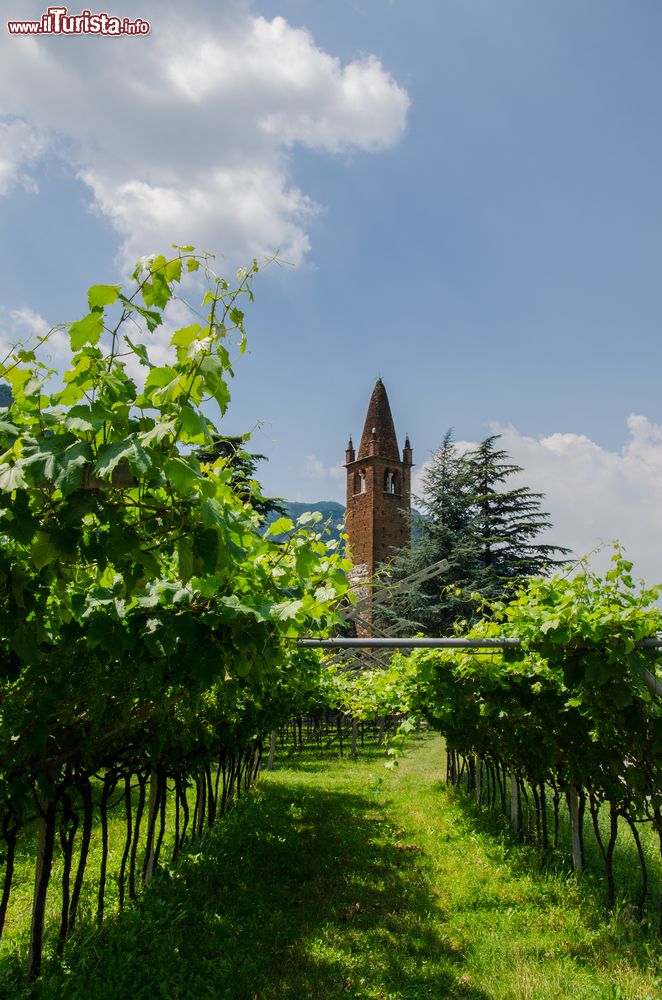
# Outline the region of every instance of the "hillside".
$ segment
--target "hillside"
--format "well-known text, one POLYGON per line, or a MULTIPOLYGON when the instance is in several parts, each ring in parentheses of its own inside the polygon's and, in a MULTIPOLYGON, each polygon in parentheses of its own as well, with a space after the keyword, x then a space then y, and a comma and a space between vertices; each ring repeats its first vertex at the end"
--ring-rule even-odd
MULTIPOLYGON (((305 512, 312 511, 319 511, 323 516, 324 522, 328 527, 330 538, 339 539, 345 516, 345 506, 336 501, 326 500, 311 502, 304 502, 282 501, 282 505, 288 517, 295 521, 305 512)), ((417 510, 412 507, 412 534, 415 539, 421 532, 421 523, 426 517, 417 510)), ((280 515, 276 513, 270 513, 267 519, 267 524, 273 523, 280 515)))
MULTIPOLYGON (((312 502, 304 502, 282 501, 282 505, 286 512, 287 516, 295 522, 303 513, 310 511, 319 511, 323 516, 324 522, 328 527, 330 537, 338 540, 344 522, 345 512, 345 506, 337 502, 329 500, 323 500, 312 502)), ((280 515, 276 512, 271 512, 267 518, 267 525, 276 520, 280 515)))

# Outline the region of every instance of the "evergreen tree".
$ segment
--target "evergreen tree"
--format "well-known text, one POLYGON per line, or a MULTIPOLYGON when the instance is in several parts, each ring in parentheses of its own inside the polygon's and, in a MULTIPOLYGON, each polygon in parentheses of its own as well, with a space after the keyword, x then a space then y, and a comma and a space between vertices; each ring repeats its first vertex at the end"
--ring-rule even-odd
POLYGON ((266 460, 266 456, 247 452, 243 449, 248 436, 227 436, 215 435, 212 444, 206 448, 197 450, 198 459, 202 462, 212 463, 221 457, 225 459, 232 473, 232 483, 238 495, 258 513, 263 521, 273 512, 280 516, 287 514, 282 499, 264 497, 261 492, 261 487, 255 478, 256 468, 259 461, 266 460))
POLYGON ((396 592, 390 602, 375 607, 375 623, 378 627, 396 631, 402 635, 423 631, 431 635, 445 635, 455 618, 461 615, 460 591, 469 580, 474 578, 478 564, 478 556, 472 528, 471 498, 474 492, 467 465, 455 444, 450 429, 445 435, 441 445, 431 458, 422 481, 422 494, 414 498, 423 515, 417 520, 411 548, 402 549, 381 573, 384 583, 396 585, 406 577, 420 572, 442 559, 448 560, 449 568, 442 575, 396 592))
POLYGON ((499 435, 492 435, 479 444, 477 448, 463 456, 474 491, 471 501, 474 537, 479 549, 479 576, 477 589, 487 597, 499 596, 508 584, 528 576, 543 575, 560 562, 557 556, 568 553, 569 549, 534 541, 541 532, 552 526, 549 515, 540 509, 544 494, 534 492, 525 486, 507 489, 506 484, 511 478, 524 470, 513 463, 505 450, 495 448, 499 435))
POLYGON ((476 595, 493 598, 504 594, 510 586, 527 576, 543 574, 563 561, 557 558, 569 552, 565 548, 536 541, 537 536, 551 525, 548 514, 541 510, 543 495, 523 486, 507 489, 510 478, 524 470, 512 462, 506 452, 495 447, 498 435, 491 435, 470 452, 460 453, 449 430, 430 463, 422 482, 422 495, 415 500, 423 511, 419 532, 410 549, 400 552, 385 572, 385 582, 394 583, 442 559, 448 562, 448 570, 438 577, 407 588, 386 606, 375 608, 375 621, 378 627, 396 629, 401 635, 419 630, 431 635, 448 634, 457 618, 471 618, 476 609, 476 595))

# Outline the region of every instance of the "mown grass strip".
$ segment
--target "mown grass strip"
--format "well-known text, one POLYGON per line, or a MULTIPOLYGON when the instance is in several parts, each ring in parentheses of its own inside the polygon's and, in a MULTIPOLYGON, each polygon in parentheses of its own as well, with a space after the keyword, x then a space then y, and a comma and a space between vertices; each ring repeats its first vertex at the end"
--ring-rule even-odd
POLYGON ((422 1000, 426 998, 541 998, 605 998, 635 1000, 659 997, 662 987, 658 944, 623 913, 609 921, 595 902, 590 882, 561 874, 541 874, 532 870, 525 853, 483 829, 455 796, 438 782, 444 768, 441 740, 430 736, 416 739, 397 770, 385 771, 382 756, 367 754, 359 761, 290 762, 268 776, 177 867, 159 875, 141 901, 98 932, 82 924, 61 961, 48 959, 40 983, 26 984, 20 967, 9 957, 0 986, 2 996, 97 1000, 101 998, 212 997, 227 1000, 354 997, 369 1000, 422 1000))
POLYGON ((403 836, 420 847, 419 859, 436 896, 435 918, 441 936, 465 961, 458 981, 472 991, 466 995, 485 996, 499 1000, 554 1000, 558 998, 652 1000, 662 995, 662 968, 659 940, 650 926, 642 926, 634 919, 632 907, 623 905, 611 918, 605 913, 603 887, 597 880, 559 871, 540 871, 535 852, 512 844, 508 837, 495 834, 496 825, 487 815, 477 816, 467 797, 456 795, 432 776, 443 772, 438 744, 433 740, 421 744, 403 763, 388 794, 391 815, 399 817, 403 836))

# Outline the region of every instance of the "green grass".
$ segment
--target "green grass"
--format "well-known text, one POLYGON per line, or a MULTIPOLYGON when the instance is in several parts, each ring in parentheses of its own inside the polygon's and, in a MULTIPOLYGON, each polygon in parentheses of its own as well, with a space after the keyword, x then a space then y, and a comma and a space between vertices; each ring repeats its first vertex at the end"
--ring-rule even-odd
POLYGON ((662 965, 658 940, 634 921, 627 907, 607 918, 596 899, 596 881, 562 873, 539 873, 528 852, 509 844, 440 782, 443 765, 442 743, 433 735, 414 739, 398 770, 385 771, 381 754, 366 751, 359 761, 286 759, 173 869, 159 875, 141 901, 97 932, 83 923, 61 960, 46 959, 41 981, 29 985, 11 948, 0 976, 0 995, 9 998, 37 997, 76 1000, 206 997, 251 1000, 354 997, 375 1000, 418 1000, 424 998, 506 998, 643 1000, 662 996, 662 965))
MULTIPOLYGON (((37 823, 32 822, 20 832, 16 845, 15 866, 10 901, 0 952, 12 952, 17 955, 26 952, 34 889, 35 856, 37 841, 37 823)), ((119 894, 117 878, 124 846, 126 832, 122 785, 111 798, 111 804, 116 804, 108 813, 109 852, 108 857, 108 875, 105 892, 105 912, 112 915, 117 910, 119 894)), ((97 785, 95 819, 79 908, 80 918, 89 920, 96 911, 98 882, 101 864, 101 829, 98 806, 100 790, 97 785)), ((45 939, 47 946, 54 946, 60 918, 61 898, 62 856, 56 839, 51 878, 47 897, 45 939)), ((174 797, 170 795, 166 812, 167 824, 162 856, 164 860, 170 857, 174 840, 174 797)), ((141 848, 138 853, 138 870, 143 859, 147 820, 145 806, 141 829, 141 848)), ((134 787, 132 795, 134 818, 138 801, 138 790, 134 787)), ((76 850, 71 880, 73 885, 78 857, 76 850)), ((80 845, 81 831, 79 827, 76 843, 80 845)), ((2 996, 0 978, 0 1000, 2 996)))

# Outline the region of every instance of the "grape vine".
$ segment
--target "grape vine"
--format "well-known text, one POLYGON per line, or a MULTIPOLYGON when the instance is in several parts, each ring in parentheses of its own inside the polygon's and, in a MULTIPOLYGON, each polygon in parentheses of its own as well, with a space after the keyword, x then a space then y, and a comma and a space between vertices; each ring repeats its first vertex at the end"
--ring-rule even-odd
MULTIPOLYGON (((140 261, 129 285, 95 285, 89 289, 86 315, 66 328, 71 352, 62 377, 42 359, 45 348, 15 350, 0 365, 0 376, 12 386, 12 404, 0 416, 0 806, 6 875, 0 910, 0 928, 9 904, 17 834, 36 819, 39 829, 30 954, 31 975, 40 972, 45 901, 54 849, 63 852, 61 940, 75 924, 96 807, 101 811, 102 837, 112 796, 125 804, 127 837, 117 880, 120 904, 153 874, 163 844, 167 787, 176 797, 175 855, 187 832, 198 835, 257 774, 262 736, 292 714, 319 674, 319 658, 297 650, 293 640, 304 631, 322 630, 335 621, 335 603, 347 591, 346 564, 321 538, 313 517, 296 525, 283 518, 264 531, 245 489, 237 490, 228 457, 202 462, 195 451, 211 444, 229 404, 234 358, 245 351, 244 313, 258 265, 239 271, 235 286, 213 272, 211 257, 179 246, 171 259, 161 256, 140 261), (149 337, 170 323, 169 305, 184 275, 207 280, 201 312, 189 307, 190 321, 169 336, 172 359, 157 364, 149 337)), ((98 919, 104 917, 107 844, 98 891, 98 919)))

